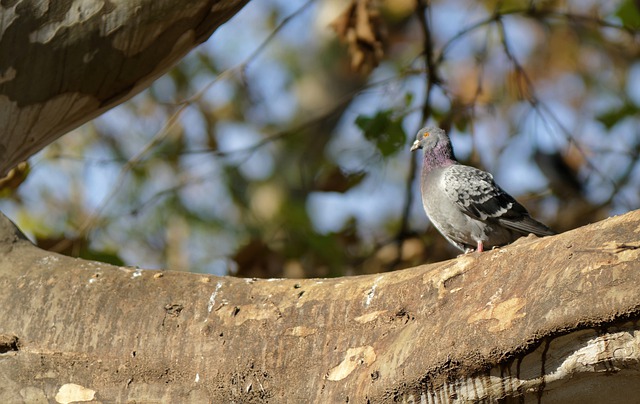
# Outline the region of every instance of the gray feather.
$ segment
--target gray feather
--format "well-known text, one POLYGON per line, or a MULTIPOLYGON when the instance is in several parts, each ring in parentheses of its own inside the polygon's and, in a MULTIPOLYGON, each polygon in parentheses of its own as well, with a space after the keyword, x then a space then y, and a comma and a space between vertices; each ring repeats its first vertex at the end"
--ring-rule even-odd
POLYGON ((497 221, 502 225, 525 235, 531 233, 541 237, 555 234, 551 229, 530 217, 526 209, 495 183, 491 174, 472 167, 456 164, 448 167, 442 172, 446 195, 459 206, 462 211, 473 218, 484 222, 497 221))

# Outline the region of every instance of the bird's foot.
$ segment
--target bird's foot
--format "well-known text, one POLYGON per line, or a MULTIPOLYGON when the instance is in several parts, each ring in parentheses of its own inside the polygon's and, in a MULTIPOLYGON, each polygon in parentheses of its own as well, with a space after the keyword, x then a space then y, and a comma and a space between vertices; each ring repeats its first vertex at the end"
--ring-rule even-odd
POLYGON ((482 241, 478 241, 477 243, 477 247, 478 248, 474 249, 470 247, 465 247, 464 249, 464 253, 459 255, 458 257, 469 254, 475 252, 480 252, 480 253, 484 251, 484 246, 482 241))

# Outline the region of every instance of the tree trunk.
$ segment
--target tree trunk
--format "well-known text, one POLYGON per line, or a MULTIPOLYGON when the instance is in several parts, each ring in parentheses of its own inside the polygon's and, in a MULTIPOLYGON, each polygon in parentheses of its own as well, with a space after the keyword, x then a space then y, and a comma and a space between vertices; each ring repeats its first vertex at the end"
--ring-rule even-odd
POLYGON ((483 401, 564 403, 623 402, 639 395, 640 328, 640 210, 552 237, 522 239, 507 247, 431 265, 377 275, 328 279, 249 279, 123 268, 61 256, 33 247, 4 216, 0 223, 0 305, 5 308, 0 317, 0 402, 186 402, 424 402, 431 403, 483 401))
POLYGON ((159 0, 133 0, 110 2, 100 0, 48 1, 16 0, 10 7, 0 3, 0 133, 2 140, 0 150, 0 177, 10 169, 62 135, 132 97, 169 69, 190 50, 207 39, 212 33, 245 5, 249 0, 195 0, 181 1, 159 0))

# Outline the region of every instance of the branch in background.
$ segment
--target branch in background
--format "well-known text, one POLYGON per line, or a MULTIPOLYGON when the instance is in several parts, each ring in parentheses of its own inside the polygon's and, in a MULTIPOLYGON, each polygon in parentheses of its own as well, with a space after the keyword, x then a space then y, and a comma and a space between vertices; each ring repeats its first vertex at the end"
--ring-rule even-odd
MULTIPOLYGON (((510 47, 507 40, 507 36, 503 21, 499 18, 495 21, 499 30, 502 47, 505 54, 514 66, 515 80, 521 95, 531 106, 534 111, 539 115, 545 125, 549 126, 547 121, 545 116, 549 116, 553 121, 554 125, 561 131, 569 143, 571 143, 581 155, 589 168, 603 179, 611 184, 613 188, 611 199, 616 195, 622 194, 618 191, 625 185, 620 183, 603 172, 589 157, 588 153, 584 151, 580 144, 546 103, 540 100, 537 96, 531 79, 522 65, 515 56, 510 47)), ((629 209, 633 209, 633 205, 622 196, 623 200, 629 209)), ((547 128, 552 132, 554 131, 549 127, 547 128)), ((630 179, 628 175, 623 178, 630 179)))
MULTIPOLYGON (((423 126, 431 115, 431 99, 434 86, 439 85, 442 81, 439 76, 438 69, 438 65, 434 60, 434 44, 429 20, 431 15, 430 10, 430 2, 427 0, 418 0, 416 11, 416 15, 420 24, 423 37, 423 51, 422 55, 425 63, 425 100, 422 109, 420 122, 423 126)), ((417 163, 416 157, 411 155, 404 196, 404 203, 401 216, 400 227, 396 236, 397 253, 397 257, 389 266, 388 270, 394 270, 402 259, 402 248, 404 240, 409 233, 409 221, 411 206, 414 198, 413 187, 415 179, 417 163)), ((417 127, 410 137, 420 129, 417 127)))
MULTIPOLYGON (((286 25, 291 22, 293 18, 308 8, 316 0, 309 0, 288 16, 284 18, 265 40, 240 64, 223 72, 217 76, 192 96, 178 103, 178 109, 169 116, 165 124, 137 154, 128 160, 120 170, 115 184, 122 184, 130 171, 143 160, 144 156, 160 145, 170 132, 171 128, 176 124, 181 114, 190 106, 201 99, 208 90, 215 84, 236 74, 242 75, 251 62, 257 58, 267 47, 267 46, 286 25)), ((114 186, 109 193, 101 202, 99 206, 90 214, 86 218, 77 229, 77 238, 85 238, 94 228, 99 221, 102 214, 108 205, 123 187, 114 186)), ((250 153, 265 144, 279 137, 284 136, 284 132, 262 141, 247 150, 250 153)), ((69 248, 71 240, 65 239, 51 249, 51 251, 63 251, 69 248)))

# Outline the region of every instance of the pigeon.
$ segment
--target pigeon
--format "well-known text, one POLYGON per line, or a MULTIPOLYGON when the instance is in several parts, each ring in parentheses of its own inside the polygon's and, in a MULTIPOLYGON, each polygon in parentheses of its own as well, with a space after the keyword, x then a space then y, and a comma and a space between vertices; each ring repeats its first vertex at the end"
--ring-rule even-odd
POLYGON ((435 127, 426 127, 419 131, 410 151, 424 149, 423 165, 421 175, 421 192, 424 209, 431 222, 442 235, 452 244, 465 253, 475 251, 479 252, 508 244, 523 236, 532 233, 540 237, 556 234, 553 230, 532 218, 526 209, 494 182, 492 175, 479 169, 461 164, 455 158, 450 139, 443 129, 435 127))

